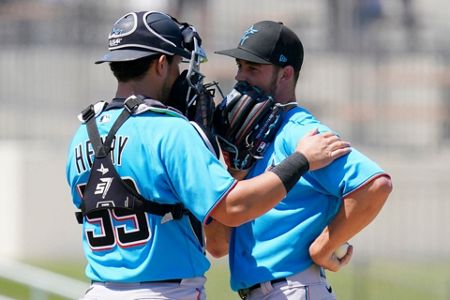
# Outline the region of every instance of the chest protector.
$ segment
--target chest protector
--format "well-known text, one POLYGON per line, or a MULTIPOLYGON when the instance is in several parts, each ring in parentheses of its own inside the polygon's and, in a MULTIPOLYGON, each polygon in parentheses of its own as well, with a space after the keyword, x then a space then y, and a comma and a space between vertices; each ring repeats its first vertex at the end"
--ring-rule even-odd
MULTIPOLYGON (((82 210, 76 213, 78 223, 82 224, 84 216, 96 210, 109 209, 123 209, 135 212, 144 211, 153 214, 163 216, 163 220, 167 221, 181 219, 184 215, 188 215, 192 222, 194 218, 199 223, 191 213, 186 209, 182 203, 172 204, 163 204, 148 200, 141 196, 132 185, 124 181, 117 172, 112 162, 110 153, 112 149, 111 145, 117 131, 128 118, 134 113, 140 113, 136 110, 146 111, 150 107, 140 98, 133 96, 124 101, 123 110, 113 125, 104 142, 100 137, 95 118, 106 106, 106 101, 100 109, 101 110, 96 112, 96 108, 92 105, 83 111, 81 115, 82 120, 86 122, 89 138, 94 149, 95 157, 90 173, 88 181, 84 189, 80 209, 82 210)), ((156 107, 156 112, 166 108, 161 105, 161 107, 156 107)))

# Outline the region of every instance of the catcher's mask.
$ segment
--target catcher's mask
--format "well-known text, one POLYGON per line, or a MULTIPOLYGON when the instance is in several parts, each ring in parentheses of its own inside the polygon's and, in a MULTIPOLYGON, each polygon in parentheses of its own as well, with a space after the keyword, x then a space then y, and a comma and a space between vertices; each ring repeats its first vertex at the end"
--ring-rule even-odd
POLYGON ((197 101, 201 95, 212 90, 207 88, 213 85, 217 85, 216 83, 210 84, 203 84, 204 75, 200 71, 200 64, 207 61, 207 57, 205 52, 201 47, 202 40, 196 31, 195 28, 187 23, 180 23, 180 28, 183 35, 185 47, 190 50, 191 55, 188 61, 189 67, 180 74, 172 86, 167 105, 174 107, 181 111, 183 114, 188 115, 188 112, 197 101))

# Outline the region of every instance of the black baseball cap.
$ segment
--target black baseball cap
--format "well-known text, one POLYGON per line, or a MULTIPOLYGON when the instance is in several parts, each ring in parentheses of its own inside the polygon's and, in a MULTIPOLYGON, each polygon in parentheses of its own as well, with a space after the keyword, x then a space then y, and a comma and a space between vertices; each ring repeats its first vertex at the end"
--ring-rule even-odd
POLYGON ((108 38, 109 42, 109 51, 101 57, 101 59, 95 62, 97 64, 105 62, 111 62, 130 61, 149 56, 161 54, 173 55, 177 54, 187 59, 191 59, 191 53, 184 48, 184 39, 179 25, 174 18, 169 15, 155 11, 142 11, 140 12, 130 12, 118 19, 114 24, 108 38))
POLYGON ((243 33, 237 48, 214 52, 251 62, 262 64, 272 64, 284 67, 288 65, 292 66, 297 71, 301 69, 304 53, 303 46, 298 36, 281 22, 267 21, 262 21, 254 24, 243 33))

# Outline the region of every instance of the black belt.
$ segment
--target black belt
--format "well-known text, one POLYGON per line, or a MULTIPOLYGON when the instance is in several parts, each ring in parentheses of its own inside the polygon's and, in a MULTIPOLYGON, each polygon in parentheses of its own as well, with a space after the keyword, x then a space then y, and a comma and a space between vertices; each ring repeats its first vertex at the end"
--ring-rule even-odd
MULTIPOLYGON (((241 299, 245 300, 252 291, 261 287, 261 283, 259 283, 247 288, 238 290, 238 293, 241 298, 241 299)), ((279 278, 277 279, 271 280, 270 282, 272 285, 276 283, 284 282, 288 282, 286 278, 279 278)))
POLYGON ((161 283, 181 283, 182 279, 169 279, 167 280, 149 281, 136 282, 132 282, 128 283, 129 282, 123 282, 105 281, 107 282, 102 281, 98 281, 92 280, 91 283, 95 283, 110 284, 142 284, 161 283))

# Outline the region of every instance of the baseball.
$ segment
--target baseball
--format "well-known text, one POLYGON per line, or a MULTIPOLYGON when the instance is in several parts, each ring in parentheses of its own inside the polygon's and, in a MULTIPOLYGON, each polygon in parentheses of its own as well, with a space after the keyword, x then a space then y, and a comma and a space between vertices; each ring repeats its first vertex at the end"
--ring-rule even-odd
POLYGON ((340 259, 344 257, 346 255, 347 251, 348 248, 350 244, 347 242, 343 244, 342 244, 334 253, 337 258, 340 259))

